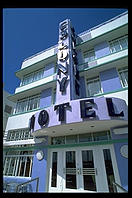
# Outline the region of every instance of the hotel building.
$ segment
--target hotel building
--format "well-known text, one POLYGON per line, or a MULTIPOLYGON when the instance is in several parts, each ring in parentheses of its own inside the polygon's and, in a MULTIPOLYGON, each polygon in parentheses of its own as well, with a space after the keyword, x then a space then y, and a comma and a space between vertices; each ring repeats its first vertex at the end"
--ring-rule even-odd
POLYGON ((20 80, 20 86, 16 88, 15 93, 7 98, 16 104, 12 115, 8 118, 3 143, 3 180, 4 192, 98 192, 128 192, 128 113, 127 109, 128 105, 128 12, 125 12, 99 25, 77 35, 70 19, 66 19, 58 24, 58 44, 32 56, 24 60, 20 70, 16 71, 16 75, 20 80))

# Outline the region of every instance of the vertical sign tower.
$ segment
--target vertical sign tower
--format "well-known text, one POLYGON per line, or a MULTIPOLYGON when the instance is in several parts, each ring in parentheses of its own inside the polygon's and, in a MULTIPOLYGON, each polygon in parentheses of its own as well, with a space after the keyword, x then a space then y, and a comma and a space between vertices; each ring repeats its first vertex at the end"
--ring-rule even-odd
POLYGON ((59 26, 59 33, 58 52, 58 60, 57 81, 56 100, 56 104, 62 104, 78 98, 79 98, 79 72, 77 68, 77 54, 75 50, 76 38, 74 28, 73 28, 69 19, 66 19, 66 20, 60 23, 59 26))

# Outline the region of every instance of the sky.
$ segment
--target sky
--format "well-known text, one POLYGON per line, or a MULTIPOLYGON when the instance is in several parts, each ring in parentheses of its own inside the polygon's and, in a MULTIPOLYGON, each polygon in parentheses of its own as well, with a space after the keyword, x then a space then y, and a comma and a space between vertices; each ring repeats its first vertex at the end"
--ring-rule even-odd
POLYGON ((128 10, 127 9, 107 8, 4 8, 3 11, 3 83, 4 89, 11 94, 14 94, 16 88, 19 87, 20 81, 15 75, 15 72, 21 69, 22 62, 27 58, 52 46, 58 44, 59 34, 59 23, 66 19, 70 19, 75 30, 76 34, 78 34, 89 29, 106 21, 128 10))

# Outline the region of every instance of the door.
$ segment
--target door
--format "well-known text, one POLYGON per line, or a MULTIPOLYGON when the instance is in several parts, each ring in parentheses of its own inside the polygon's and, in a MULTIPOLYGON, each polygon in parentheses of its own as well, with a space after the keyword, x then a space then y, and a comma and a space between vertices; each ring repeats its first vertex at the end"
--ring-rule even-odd
POLYGON ((49 184, 49 192, 105 192, 113 192, 113 188, 112 183, 113 181, 117 181, 120 185, 119 177, 117 169, 116 162, 112 146, 108 145, 110 146, 78 147, 80 148, 55 149, 50 151, 50 161, 49 184))

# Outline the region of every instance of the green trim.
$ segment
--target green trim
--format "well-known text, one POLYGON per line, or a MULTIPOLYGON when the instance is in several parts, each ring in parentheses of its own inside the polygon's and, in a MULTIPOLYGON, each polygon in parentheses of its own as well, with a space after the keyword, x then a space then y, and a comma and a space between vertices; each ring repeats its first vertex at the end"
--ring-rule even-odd
MULTIPOLYGON (((114 54, 116 54, 120 52, 124 51, 129 48, 125 48, 127 49, 123 49, 117 52, 110 53, 106 55, 99 57, 101 58, 96 58, 94 61, 95 61, 105 57, 110 56, 114 54)), ((88 62, 85 62, 78 65, 78 66, 83 65, 87 63, 89 63, 94 62, 92 61, 88 62)))
POLYGON ((57 149, 61 148, 78 147, 88 146, 103 145, 118 143, 128 142, 128 138, 123 138, 125 139, 116 139, 112 140, 98 141, 92 142, 82 143, 72 144, 56 145, 37 145, 26 147, 12 147, 10 146, 6 148, 5 146, 3 149, 4 151, 11 150, 34 150, 47 148, 48 149, 59 148, 57 149))
MULTIPOLYGON (((113 32, 113 31, 128 25, 128 22, 127 24, 121 25, 121 26, 114 29, 106 32, 102 34, 88 40, 76 45, 77 48, 78 46, 78 48, 82 46, 80 45, 82 45, 93 40, 105 35, 106 34, 111 33, 109 32, 113 32)), ((83 37, 83 33, 81 36, 77 36, 81 38, 82 35, 83 37)), ((94 30, 89 31, 91 32, 87 32, 90 33, 94 30)), ((85 34, 85 33, 84 32, 84 34, 85 34)), ((87 34, 87 33, 86 32, 86 34, 87 34)), ((91 34, 91 36, 92 36, 92 35, 91 34)))
POLYGON ((110 140, 100 141, 90 142, 84 143, 72 144, 58 145, 49 145, 48 147, 49 149, 52 148, 50 149, 55 148, 62 148, 77 147, 87 146, 102 145, 109 144, 118 143, 125 142, 129 140, 126 138, 124 139, 110 140))
MULTIPOLYGON (((38 81, 52 76, 56 75, 55 71, 54 74, 50 75, 52 74, 50 74, 47 76, 43 78, 43 77, 37 80, 31 82, 27 84, 19 86, 18 88, 20 88, 31 84, 35 82, 39 82, 38 81)), ((32 73, 34 73, 33 71, 32 73)), ((39 71, 39 70, 38 69, 38 71, 39 71)))
MULTIPOLYGON (((17 71, 15 73, 16 77, 18 77, 16 74, 19 73, 17 74, 21 73, 21 71, 29 69, 31 67, 36 64, 41 62, 42 61, 49 59, 55 56, 56 56, 56 54, 51 56, 50 56, 47 58, 37 62, 28 66, 17 71)), ((26 61, 27 60, 23 61, 26 62, 26 61)), ((30 58, 29 56, 29 58, 28 61, 30 58)), ((36 54, 36 56, 37 56, 37 55, 36 54)))
POLYGON ((47 108, 53 106, 53 103, 52 105, 42 108, 35 109, 24 112, 22 112, 10 115, 9 117, 11 117, 24 114, 37 111, 46 109, 47 108))
MULTIPOLYGON (((129 55, 124 55, 124 56, 117 58, 113 60, 109 61, 99 64, 98 64, 95 66, 91 66, 91 67, 80 70, 78 71, 82 72, 93 69, 97 68, 106 64, 106 65, 113 62, 117 60, 123 59, 123 58, 128 56, 129 55)), ((109 56, 113 54, 108 54, 110 55, 107 55, 95 60, 96 61, 107 56, 109 56)), ((84 63, 80 65, 86 64, 87 63, 84 63)), ((126 50, 126 49, 125 48, 125 50, 126 50)), ((122 51, 123 51, 123 50, 122 49, 122 51)))
MULTIPOLYGON (((11 95, 8 97, 9 99, 12 98, 13 96, 15 96, 27 91, 28 92, 29 90, 32 90, 36 88, 42 87, 40 87, 47 84, 52 83, 58 80, 57 79, 55 79, 46 83, 43 83, 44 84, 38 85, 39 86, 33 87, 28 89, 20 92, 18 93, 15 93, 15 94, 11 95)), ((56 75, 56 73, 52 75, 51 76, 55 76, 56 75)), ((50 76, 49 76, 50 77, 50 76)))
POLYGON ((40 108, 36 109, 35 109, 24 112, 22 112, 10 115, 9 117, 11 117, 24 114, 37 111, 42 109, 40 108))
POLYGON ((104 93, 98 94, 95 96, 92 97, 96 97, 106 95, 115 93, 123 91, 128 90, 128 87, 124 87, 126 88, 122 88, 114 91, 104 93))

